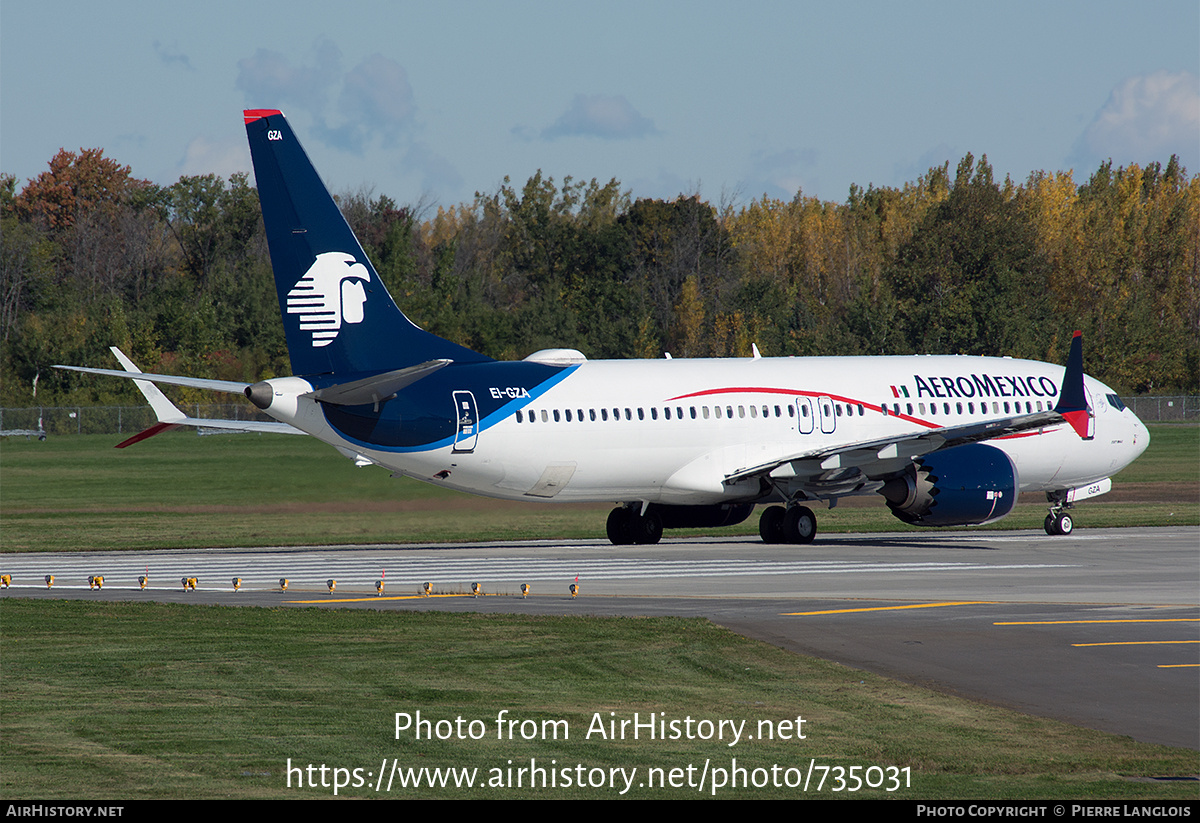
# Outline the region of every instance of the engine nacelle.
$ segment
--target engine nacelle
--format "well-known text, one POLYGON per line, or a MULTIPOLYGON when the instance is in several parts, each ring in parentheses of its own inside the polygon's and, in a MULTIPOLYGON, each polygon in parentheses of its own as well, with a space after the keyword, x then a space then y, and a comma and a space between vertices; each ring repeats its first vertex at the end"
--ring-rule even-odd
POLYGON ((895 516, 908 524, 931 526, 973 525, 995 521, 1009 514, 1016 504, 1019 486, 1016 469, 1008 455, 1001 450, 985 444, 972 443, 928 454, 916 460, 905 475, 888 481, 880 491, 895 516))

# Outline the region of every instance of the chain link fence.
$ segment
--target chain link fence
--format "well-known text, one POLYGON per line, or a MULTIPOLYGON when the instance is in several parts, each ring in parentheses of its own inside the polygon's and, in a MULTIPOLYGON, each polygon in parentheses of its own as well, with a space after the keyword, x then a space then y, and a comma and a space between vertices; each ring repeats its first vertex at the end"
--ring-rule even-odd
MULTIPOLYGON (((0 408, 0 434, 37 432, 43 431, 48 435, 87 434, 135 434, 158 422, 148 406, 104 406, 87 407, 0 408)), ((1200 422, 1200 396, 1144 396, 1123 400, 1143 422, 1200 422)), ((188 415, 199 418, 271 421, 269 417, 248 404, 191 404, 181 408, 188 415)))
MULTIPOLYGON (((157 419, 149 406, 98 406, 87 407, 0 408, 0 434, 44 431, 48 435, 87 434, 134 434, 157 424, 157 419)), ((248 404, 190 404, 179 407, 186 415, 199 418, 270 421, 271 419, 248 404)))
POLYGON ((1123 400, 1143 422, 1200 422, 1200 396, 1142 396, 1123 400))

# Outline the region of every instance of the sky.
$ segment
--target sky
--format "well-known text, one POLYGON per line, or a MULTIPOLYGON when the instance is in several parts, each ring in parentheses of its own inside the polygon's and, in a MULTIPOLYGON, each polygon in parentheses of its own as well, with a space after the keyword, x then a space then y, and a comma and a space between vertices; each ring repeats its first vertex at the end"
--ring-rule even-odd
POLYGON ((507 176, 518 187, 539 169, 556 180, 616 180, 635 197, 671 198, 695 192, 714 204, 744 205, 755 198, 808 196, 844 203, 852 184, 899 187, 948 160, 952 171, 964 154, 987 155, 998 179, 1071 169, 1081 183, 1107 158, 1119 166, 1180 158, 1191 173, 1200 172, 1200 4, 1195 0, 1008 2, 724 2, 667 0, 559 2, 238 0, 185 4, 143 0, 4 0, 0 5, 0 172, 16 175, 19 188, 42 171, 58 149, 99 148, 139 176, 167 186, 184 176, 251 171, 241 109, 282 109, 330 189, 386 195, 401 205, 451 206, 497 190, 507 176))

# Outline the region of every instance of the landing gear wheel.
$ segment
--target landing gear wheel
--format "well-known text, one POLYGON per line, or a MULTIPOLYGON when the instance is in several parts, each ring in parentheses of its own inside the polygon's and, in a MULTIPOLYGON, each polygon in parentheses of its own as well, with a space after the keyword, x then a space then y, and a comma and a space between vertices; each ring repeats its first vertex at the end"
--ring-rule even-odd
POLYGON ((784 527, 784 521, 787 511, 781 506, 771 506, 764 510, 760 518, 760 536, 765 544, 777 544, 785 542, 784 527))
POLYGON ((653 511, 648 511, 644 516, 631 512, 629 517, 630 529, 634 544, 656 544, 660 541, 663 531, 663 523, 661 517, 653 511))
POLYGON ((795 506, 787 510, 783 522, 783 532, 787 542, 798 544, 809 544, 814 540, 817 530, 817 525, 815 516, 811 510, 803 506, 795 506))
POLYGON ((606 527, 607 535, 611 543, 615 545, 628 545, 634 542, 630 525, 629 511, 623 507, 618 507, 611 511, 607 519, 606 527))
POLYGON ((1048 535, 1057 536, 1065 536, 1073 533, 1073 519, 1067 512, 1060 512, 1056 514, 1051 514, 1047 516, 1044 522, 1044 529, 1048 535))
POLYGON ((607 537, 615 545, 646 544, 657 544, 661 539, 663 531, 662 517, 651 509, 644 517, 635 509, 619 507, 611 511, 606 524, 607 537))

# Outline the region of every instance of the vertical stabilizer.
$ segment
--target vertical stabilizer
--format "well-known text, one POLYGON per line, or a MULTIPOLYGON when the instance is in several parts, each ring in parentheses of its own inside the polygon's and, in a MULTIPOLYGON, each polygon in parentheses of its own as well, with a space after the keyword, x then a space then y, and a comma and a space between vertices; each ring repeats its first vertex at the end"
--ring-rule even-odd
POLYGON ((297 375, 346 374, 395 370, 433 360, 476 362, 490 359, 419 329, 398 309, 281 112, 262 109, 243 112, 293 373, 297 375))

